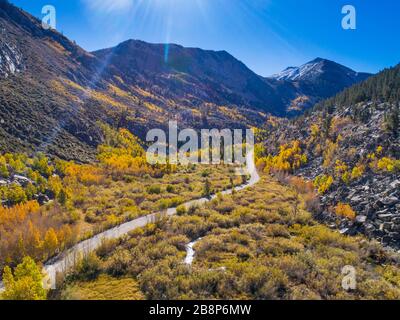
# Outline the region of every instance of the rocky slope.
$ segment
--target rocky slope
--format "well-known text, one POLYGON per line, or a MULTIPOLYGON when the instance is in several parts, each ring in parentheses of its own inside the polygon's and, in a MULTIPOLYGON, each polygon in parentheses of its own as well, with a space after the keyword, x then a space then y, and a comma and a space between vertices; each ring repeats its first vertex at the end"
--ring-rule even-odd
POLYGON ((217 105, 235 105, 245 107, 257 108, 266 112, 274 114, 282 114, 283 99, 279 96, 271 85, 249 69, 242 63, 225 51, 211 51, 194 48, 187 48, 174 44, 151 44, 136 40, 129 40, 113 48, 98 51, 93 54, 103 61, 108 61, 106 68, 109 77, 120 76, 127 84, 134 84, 160 91, 164 97, 173 99, 183 104, 188 102, 195 107, 205 102, 211 102, 217 105))
POLYGON ((101 139, 94 129, 93 117, 88 114, 96 112, 83 109, 72 101, 63 92, 57 91, 53 84, 60 78, 71 79, 85 83, 89 83, 93 69, 94 57, 77 46, 57 32, 42 29, 41 24, 33 17, 9 4, 5 1, 0 1, 0 31, 2 35, 0 43, 0 123, 0 146, 2 150, 19 151, 31 151, 34 147, 64 157, 88 159, 92 153, 93 146, 101 139))
POLYGON ((265 146, 268 154, 278 154, 279 146, 298 139, 307 157, 307 164, 293 173, 314 181, 318 177, 325 177, 325 185, 319 185, 321 193, 322 212, 319 216, 320 219, 348 234, 363 233, 389 246, 400 249, 400 136, 399 125, 400 87, 400 65, 383 72, 319 105, 305 115, 293 120, 274 119, 266 125, 265 146), (349 204, 358 215, 350 219, 338 216, 334 208, 340 203, 349 204), (326 182, 330 176, 333 184, 326 182))
POLYGON ((22 56, 18 49, 13 46, 13 44, 8 41, 8 37, 5 29, 0 29, 0 76, 7 78, 10 75, 20 72, 23 68, 22 60, 22 56))

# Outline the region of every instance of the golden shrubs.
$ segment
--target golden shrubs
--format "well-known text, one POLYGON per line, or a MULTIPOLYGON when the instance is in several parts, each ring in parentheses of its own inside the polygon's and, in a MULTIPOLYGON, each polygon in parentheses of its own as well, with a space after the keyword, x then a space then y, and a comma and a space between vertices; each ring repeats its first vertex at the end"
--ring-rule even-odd
POLYGON ((336 143, 328 139, 326 142, 325 151, 324 149, 323 156, 324 161, 323 163, 323 167, 327 168, 330 167, 333 162, 335 156, 339 146, 338 147, 338 143, 336 143))
POLYGON ((45 260, 74 242, 76 236, 73 229, 69 226, 58 221, 60 213, 55 209, 51 212, 46 212, 40 209, 39 204, 35 201, 30 201, 24 204, 20 204, 10 208, 0 207, 0 269, 6 264, 14 265, 19 262, 24 256, 28 255, 38 261, 45 260))
POLYGON ((377 171, 392 173, 395 172, 400 172, 400 160, 395 159, 390 157, 383 157, 383 148, 382 146, 378 146, 376 150, 376 152, 369 154, 367 158, 369 159, 370 163, 369 165, 372 170, 377 171))
POLYGON ((139 141, 132 133, 125 129, 121 129, 116 131, 106 125, 100 125, 103 131, 106 144, 99 146, 98 151, 98 158, 105 168, 111 171, 113 176, 119 176, 128 174, 135 175, 145 174, 151 172, 146 162, 144 149, 140 146, 139 141))
POLYGON ((292 173, 303 165, 307 163, 307 157, 305 153, 301 149, 299 141, 294 141, 290 143, 280 146, 280 150, 278 155, 276 156, 269 155, 266 157, 259 159, 257 165, 263 167, 266 173, 270 173, 276 171, 280 171, 292 173))
POLYGON ((42 282, 43 276, 40 269, 36 264, 34 260, 29 257, 25 257, 22 263, 18 265, 13 274, 10 267, 6 267, 4 270, 3 281, 4 279, 5 289, 4 293, 0 294, 0 298, 7 300, 45 300, 47 295, 46 291, 43 287, 42 282))
POLYGON ((355 166, 352 170, 351 176, 352 180, 354 180, 358 179, 362 177, 365 171, 365 167, 366 166, 358 164, 360 165, 355 166))
POLYGON ((396 160, 392 158, 384 157, 382 159, 378 160, 377 167, 380 171, 395 172, 400 171, 400 160, 396 160))
POLYGON ((340 217, 344 217, 351 220, 355 220, 356 216, 356 213, 349 204, 346 204, 339 202, 335 208, 335 214, 340 217))
POLYGON ((319 194, 323 194, 327 192, 331 187, 334 181, 333 177, 329 175, 321 175, 317 177, 314 182, 314 185, 317 189, 319 194))
POLYGON ((89 185, 98 184, 102 181, 103 177, 102 170, 98 166, 90 165, 84 165, 76 164, 71 162, 67 166, 65 170, 66 177, 72 178, 85 185, 89 185))
POLYGON ((19 204, 11 208, 7 208, 0 206, 0 227, 11 229, 14 224, 18 224, 24 221, 27 215, 36 214, 39 210, 39 204, 35 201, 31 201, 24 204, 19 204))

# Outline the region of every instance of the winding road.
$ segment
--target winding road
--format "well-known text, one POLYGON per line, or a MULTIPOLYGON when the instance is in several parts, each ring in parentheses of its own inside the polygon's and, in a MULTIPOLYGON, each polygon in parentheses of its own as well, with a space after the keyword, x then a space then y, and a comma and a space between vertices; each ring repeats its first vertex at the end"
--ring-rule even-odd
MULTIPOLYGON (((64 273, 73 268, 82 256, 94 251, 95 250, 100 247, 104 240, 117 239, 138 228, 143 227, 150 223, 154 222, 160 214, 160 211, 125 223, 101 233, 87 240, 81 242, 49 261, 44 266, 44 271, 54 280, 57 273, 64 273)), ((236 193, 257 184, 260 180, 260 176, 257 172, 254 160, 254 150, 248 153, 246 160, 246 169, 248 174, 250 174, 250 178, 247 183, 232 189, 221 192, 224 195, 232 194, 234 189, 236 193)), ((202 198, 190 201, 183 204, 187 209, 193 206, 201 205, 206 203, 217 197, 217 195, 213 195, 209 198, 202 198)), ((178 208, 169 208, 166 213, 167 216, 172 216, 176 214, 178 208)), ((0 282, 0 294, 4 289, 3 282, 0 282)))

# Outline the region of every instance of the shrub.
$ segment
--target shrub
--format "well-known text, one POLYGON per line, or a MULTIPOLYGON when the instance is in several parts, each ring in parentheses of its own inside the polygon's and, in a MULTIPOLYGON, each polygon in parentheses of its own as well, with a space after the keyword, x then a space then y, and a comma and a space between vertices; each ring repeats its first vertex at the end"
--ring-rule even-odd
POLYGON ((113 276, 120 276, 124 275, 132 263, 132 257, 129 251, 127 250, 122 249, 118 249, 111 257, 107 262, 107 266, 106 267, 107 273, 113 276))
POLYGON ((314 214, 320 213, 321 209, 320 199, 319 198, 317 194, 311 192, 304 195, 304 199, 306 210, 314 214))
POLYGON ((101 245, 97 248, 96 253, 100 258, 105 258, 109 256, 116 248, 118 244, 118 241, 116 240, 103 239, 101 242, 101 245))
POLYGON ((166 199, 162 199, 158 201, 158 205, 160 210, 162 210, 170 208, 174 208, 180 205, 184 201, 183 198, 179 197, 173 197, 175 198, 166 199))
POLYGON ((355 212, 349 204, 346 204, 340 203, 335 207, 335 211, 336 215, 347 218, 351 220, 353 220, 356 218, 356 214, 355 212))
POLYGON ((351 175, 352 180, 354 180, 358 179, 362 177, 365 171, 365 166, 361 165, 358 165, 353 168, 351 175))
POLYGON ((324 162, 323 163, 323 167, 328 168, 332 163, 336 154, 336 152, 338 148, 338 144, 330 140, 327 140, 326 142, 326 146, 323 155, 324 162))
POLYGON ((181 206, 178 206, 176 210, 176 214, 179 216, 185 215, 187 212, 187 210, 185 206, 183 205, 179 205, 181 206))
POLYGON ((296 191, 302 194, 306 194, 314 191, 313 183, 305 180, 304 178, 293 176, 295 177, 290 177, 289 182, 290 185, 294 187, 296 191))
POLYGON ((327 192, 331 187, 334 181, 332 176, 326 175, 321 175, 317 177, 314 182, 314 185, 317 189, 319 194, 323 194, 327 192))
POLYGON ((202 171, 201 175, 204 179, 205 178, 210 176, 210 171, 208 170, 203 170, 205 171, 202 171))
POLYGON ((292 173, 297 169, 299 169, 302 165, 306 164, 308 160, 306 154, 304 154, 300 146, 300 141, 293 141, 289 144, 280 146, 280 150, 277 156, 268 155, 267 157, 263 158, 258 161, 258 167, 264 167, 264 172, 269 173, 276 171, 282 171, 292 173))
POLYGON ((211 184, 208 178, 207 177, 204 184, 202 196, 205 197, 210 197, 212 192, 211 189, 211 184))
POLYGON ((54 167, 50 165, 49 164, 49 159, 45 156, 42 154, 38 154, 38 156, 34 159, 32 167, 33 169, 38 171, 41 175, 48 178, 49 177, 53 174, 54 170, 54 167))
POLYGON ((148 193, 151 194, 161 194, 161 187, 157 185, 151 185, 153 186, 149 186, 147 190, 148 193))
POLYGON ((377 166, 379 170, 390 172, 400 171, 400 160, 396 160, 391 158, 385 157, 381 158, 383 159, 378 160, 377 166))
POLYGON ((5 157, 1 156, 0 157, 0 176, 6 178, 8 178, 10 174, 8 169, 7 164, 5 157))
POLYGON ((10 201, 11 204, 17 204, 26 202, 28 199, 26 194, 23 188, 19 185, 14 183, 14 184, 11 185, 7 193, 7 200, 10 201))
POLYGON ((97 278, 101 271, 101 262, 97 255, 95 253, 91 253, 91 254, 85 256, 78 264, 76 268, 76 274, 73 276, 82 280, 93 280, 97 278))
POLYGON ((36 264, 33 259, 29 257, 25 257, 22 263, 17 266, 13 274, 10 268, 6 267, 4 271, 3 279, 5 287, 5 291, 1 294, 1 298, 7 300, 45 300, 47 295, 42 283, 43 279, 43 276, 39 268, 36 264))

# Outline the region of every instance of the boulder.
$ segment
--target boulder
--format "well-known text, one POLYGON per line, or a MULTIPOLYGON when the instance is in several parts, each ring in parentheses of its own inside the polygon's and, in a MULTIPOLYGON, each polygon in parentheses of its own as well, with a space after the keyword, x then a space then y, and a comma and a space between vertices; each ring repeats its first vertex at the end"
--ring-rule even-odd
POLYGON ((400 188, 400 180, 396 180, 391 183, 390 184, 391 189, 396 189, 400 188))
POLYGON ((356 217, 356 222, 362 224, 366 222, 367 218, 368 217, 364 215, 360 215, 356 217))
POLYGON ((391 197, 388 197, 382 200, 382 203, 387 206, 391 206, 390 207, 395 205, 396 204, 400 202, 400 201, 397 197, 393 196, 389 196, 391 197))
POLYGON ((29 184, 29 183, 33 183, 33 181, 26 177, 19 175, 14 175, 13 178, 13 180, 19 183, 20 185, 25 186, 29 184))
POLYGON ((384 221, 391 221, 392 217, 394 217, 394 214, 380 214, 378 215, 379 219, 380 219, 384 221))

